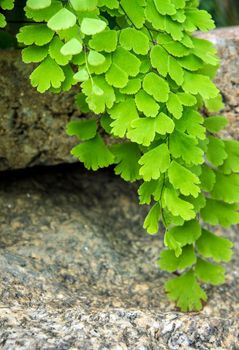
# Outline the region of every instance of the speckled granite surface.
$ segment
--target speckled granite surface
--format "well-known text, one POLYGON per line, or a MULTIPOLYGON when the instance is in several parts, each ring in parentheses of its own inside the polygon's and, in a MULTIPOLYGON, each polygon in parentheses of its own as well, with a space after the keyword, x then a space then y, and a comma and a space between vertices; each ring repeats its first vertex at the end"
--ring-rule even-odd
POLYGON ((139 208, 134 187, 125 183, 108 171, 93 174, 84 172, 79 166, 62 170, 46 170, 36 173, 1 174, 0 185, 0 349, 7 350, 54 350, 80 349, 85 350, 150 350, 167 349, 234 350, 239 349, 239 247, 238 230, 234 229, 227 233, 235 243, 235 254, 233 260, 228 266, 227 282, 222 286, 208 289, 209 301, 202 312, 185 314, 179 312, 168 301, 163 291, 163 284, 168 275, 157 269, 156 261, 162 246, 162 235, 151 237, 142 230, 142 223, 146 208, 139 208))
MULTIPOLYGON (((75 92, 71 91, 60 95, 50 94, 51 93, 41 94, 37 93, 30 85, 29 80, 29 75, 32 69, 27 65, 23 64, 20 57, 20 52, 0 50, 0 91, 1 95, 0 104, 0 170, 13 169, 28 167, 40 164, 47 165, 77 161, 70 154, 70 150, 77 142, 75 139, 67 137, 65 133, 65 124, 73 117, 80 117, 80 112, 75 108, 74 99, 75 92)), ((239 27, 216 30, 202 36, 212 41, 218 49, 221 60, 221 66, 216 79, 216 83, 222 92, 226 106, 225 113, 229 120, 230 124, 224 136, 226 137, 231 136, 238 138, 239 132, 239 27)))

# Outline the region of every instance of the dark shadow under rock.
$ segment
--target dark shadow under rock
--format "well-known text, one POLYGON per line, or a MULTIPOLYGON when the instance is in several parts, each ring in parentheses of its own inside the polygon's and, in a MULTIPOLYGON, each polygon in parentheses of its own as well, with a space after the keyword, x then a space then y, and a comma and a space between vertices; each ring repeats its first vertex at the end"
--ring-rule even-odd
POLYGON ((202 312, 185 314, 178 312, 165 296, 163 286, 168 274, 159 271, 156 262, 162 246, 163 233, 152 237, 146 234, 142 227, 147 208, 139 207, 135 187, 125 183, 108 171, 104 171, 94 174, 84 172, 81 167, 75 166, 64 169, 57 169, 49 173, 42 171, 29 174, 20 173, 3 175, 0 184, 0 225, 1 229, 0 246, 0 348, 6 350, 29 349, 81 349, 85 350, 104 349, 136 349, 140 350, 157 349, 238 349, 239 288, 238 284, 239 268, 238 232, 234 229, 227 233, 235 243, 235 254, 233 260, 228 266, 227 283, 220 287, 208 288, 209 301, 202 312))

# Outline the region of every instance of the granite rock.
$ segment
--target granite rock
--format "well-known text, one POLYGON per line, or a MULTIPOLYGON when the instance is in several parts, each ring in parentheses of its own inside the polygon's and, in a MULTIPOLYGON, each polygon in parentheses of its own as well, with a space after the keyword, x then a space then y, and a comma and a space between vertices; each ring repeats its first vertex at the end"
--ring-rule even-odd
POLYGON ((156 262, 162 246, 163 231, 155 236, 147 235, 141 227, 147 208, 139 207, 135 186, 125 183, 110 171, 101 171, 95 174, 87 173, 78 165, 72 165, 65 168, 39 170, 1 174, 0 187, 0 350, 66 350, 70 349, 91 350, 150 350, 167 349, 234 350, 239 349, 239 332, 238 328, 239 306, 239 248, 238 229, 234 228, 226 233, 235 243, 235 253, 232 262, 227 265, 228 274, 225 284, 219 287, 206 287, 209 299, 202 312, 185 314, 178 311, 173 304, 168 301, 162 287, 168 275, 158 269, 156 262))
MULTIPOLYGON (((74 162, 76 160, 70 156, 70 150, 76 142, 75 138, 70 138, 65 135, 65 125, 71 118, 80 116, 80 112, 76 108, 74 102, 75 91, 58 95, 47 93, 42 95, 37 93, 30 85, 29 80, 29 76, 31 68, 21 62, 20 53, 16 51, 0 51, 0 91, 1 95, 0 106, 0 170, 13 169, 28 167, 40 164, 45 165, 74 162)), ((221 90, 226 104, 225 115, 230 119, 230 124, 227 130, 224 134, 225 137, 233 136, 238 138, 239 116, 239 27, 232 27, 234 28, 216 30, 202 36, 214 42, 219 51, 222 63, 216 79, 216 83, 221 90)))

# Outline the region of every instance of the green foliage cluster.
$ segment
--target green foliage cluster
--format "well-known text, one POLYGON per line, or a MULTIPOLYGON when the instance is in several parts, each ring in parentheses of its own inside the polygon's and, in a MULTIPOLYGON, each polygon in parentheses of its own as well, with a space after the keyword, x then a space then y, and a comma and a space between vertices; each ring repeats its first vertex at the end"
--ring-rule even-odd
MULTIPOLYGON (((33 86, 41 93, 48 91, 57 92, 66 91, 78 83, 81 91, 76 95, 76 102, 82 112, 89 113, 89 117, 69 122, 66 133, 79 137, 80 142, 72 151, 73 155, 83 162, 86 168, 95 170, 114 164, 116 174, 131 182, 140 180, 139 195, 140 203, 151 206, 143 227, 151 234, 158 233, 160 220, 165 228, 165 250, 161 252, 158 263, 161 269, 178 275, 167 282, 165 287, 169 297, 182 311, 200 310, 207 296, 200 284, 205 283, 216 285, 224 282, 225 269, 220 263, 230 261, 232 244, 227 238, 220 237, 206 229, 203 223, 228 227, 239 222, 238 203, 239 197, 239 142, 232 140, 220 140, 216 134, 227 125, 227 119, 217 114, 223 106, 220 93, 212 81, 219 63, 215 49, 210 42, 193 35, 196 30, 206 31, 215 27, 208 12, 198 9, 198 0, 73 0, 65 1, 53 0, 27 0, 25 14, 32 23, 22 27, 17 37, 19 43, 25 46, 22 53, 24 63, 36 63, 35 68, 30 77, 33 86), (109 134, 113 142, 106 144, 101 134, 109 134), (207 119, 201 112, 202 108, 208 113, 207 119)), ((6 1, 0 0, 2 7, 6 1)))

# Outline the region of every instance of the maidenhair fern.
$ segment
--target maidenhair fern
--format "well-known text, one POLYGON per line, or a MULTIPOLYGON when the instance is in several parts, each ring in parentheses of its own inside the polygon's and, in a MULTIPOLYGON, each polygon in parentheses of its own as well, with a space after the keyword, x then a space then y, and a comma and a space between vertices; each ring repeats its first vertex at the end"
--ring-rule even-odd
MULTIPOLYGON (((41 93, 46 91, 59 92, 68 90, 77 83, 80 91, 76 97, 76 102, 82 112, 89 113, 88 117, 70 122, 67 127, 67 134, 78 136, 81 142, 72 150, 72 154, 85 164, 86 168, 96 170, 113 164, 117 175, 130 182, 140 180, 139 195, 140 203, 150 205, 150 209, 143 225, 150 235, 158 233, 160 221, 165 227, 164 241, 166 249, 161 252, 158 264, 161 269, 178 275, 167 282, 165 287, 169 297, 183 311, 200 309, 207 296, 200 283, 223 284, 225 270, 220 263, 230 261, 232 244, 229 240, 210 232, 205 224, 228 227, 239 222, 238 206, 239 194, 239 142, 232 140, 220 140, 216 134, 227 125, 227 119, 216 114, 223 106, 219 91, 212 81, 219 63, 215 49, 211 43, 192 34, 197 30, 205 31, 215 28, 209 13, 198 9, 199 0, 27 0, 24 14, 30 23, 22 27, 17 37, 19 43, 24 46, 22 53, 23 62, 37 64, 30 77, 32 85, 41 93), (109 134, 113 142, 105 144, 103 134, 109 134)), ((13 5, 11 0, 0 0, 0 6, 4 9, 10 9, 13 5)), ((1 14, 0 25, 4 26, 4 19, 1 14)))

